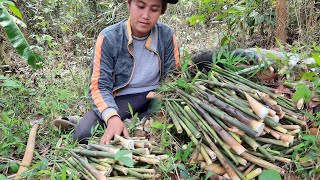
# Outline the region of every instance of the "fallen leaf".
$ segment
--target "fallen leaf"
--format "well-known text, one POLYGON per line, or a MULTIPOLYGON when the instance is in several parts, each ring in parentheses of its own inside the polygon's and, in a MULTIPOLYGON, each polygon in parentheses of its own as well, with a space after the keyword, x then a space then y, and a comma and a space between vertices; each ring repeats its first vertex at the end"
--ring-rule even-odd
POLYGON ((282 94, 288 94, 292 95, 294 93, 288 88, 287 88, 282 85, 280 85, 277 89, 276 87, 275 93, 282 94))
POLYGON ((274 70, 272 70, 269 68, 262 70, 256 74, 258 78, 264 81, 273 82, 278 78, 277 73, 274 72, 274 70))
POLYGON ((319 134, 319 129, 317 128, 310 128, 308 134, 313 135, 315 135, 319 134))
POLYGON ((307 103, 307 105, 309 108, 313 108, 319 105, 320 103, 320 102, 312 101, 311 101, 307 103))

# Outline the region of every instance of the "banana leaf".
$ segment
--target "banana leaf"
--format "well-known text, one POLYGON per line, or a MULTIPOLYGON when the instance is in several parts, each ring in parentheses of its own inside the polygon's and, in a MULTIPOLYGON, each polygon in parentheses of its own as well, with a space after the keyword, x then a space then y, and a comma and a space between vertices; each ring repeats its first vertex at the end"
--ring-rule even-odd
POLYGON ((8 37, 8 38, 12 45, 17 51, 27 62, 30 65, 34 68, 38 68, 42 67, 44 60, 44 58, 31 50, 29 45, 25 37, 17 25, 14 21, 12 17, 8 12, 4 5, 2 4, 6 2, 7 1, 4 1, 0 0, 0 24, 4 29, 8 37))

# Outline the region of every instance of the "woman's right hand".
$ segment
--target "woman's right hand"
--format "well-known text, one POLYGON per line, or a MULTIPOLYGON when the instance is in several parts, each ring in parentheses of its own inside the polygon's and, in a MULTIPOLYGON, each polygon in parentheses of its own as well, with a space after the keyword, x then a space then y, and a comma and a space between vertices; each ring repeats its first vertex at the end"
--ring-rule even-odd
POLYGON ((122 135, 126 138, 129 138, 129 134, 127 129, 125 125, 121 120, 119 116, 112 116, 108 121, 107 127, 105 131, 103 136, 101 137, 100 144, 109 144, 109 142, 113 139, 115 135, 119 135, 124 134, 122 135))

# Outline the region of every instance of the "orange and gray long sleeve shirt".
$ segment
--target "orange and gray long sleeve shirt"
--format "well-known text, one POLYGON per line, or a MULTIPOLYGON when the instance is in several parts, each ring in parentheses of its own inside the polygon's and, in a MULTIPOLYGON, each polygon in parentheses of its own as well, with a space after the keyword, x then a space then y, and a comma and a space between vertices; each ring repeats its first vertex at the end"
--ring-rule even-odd
MULTIPOLYGON (((90 93, 93 104, 93 109, 100 118, 106 121, 111 117, 117 115, 118 108, 113 97, 129 84, 132 79, 135 69, 136 61, 133 55, 131 47, 133 40, 129 20, 124 20, 116 24, 108 27, 101 31, 97 39, 91 65, 91 74, 90 93)), ((168 26, 161 23, 157 23, 151 32, 146 42, 145 47, 156 54, 160 63, 160 75, 161 79, 164 79, 167 73, 175 69, 180 67, 178 48, 174 31, 168 26)))

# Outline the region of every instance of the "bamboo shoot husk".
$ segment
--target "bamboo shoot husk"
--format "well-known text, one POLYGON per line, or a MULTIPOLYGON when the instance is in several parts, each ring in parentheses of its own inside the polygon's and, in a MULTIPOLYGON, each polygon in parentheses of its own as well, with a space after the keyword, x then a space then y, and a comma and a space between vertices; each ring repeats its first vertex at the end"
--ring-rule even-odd
POLYGON ((155 158, 150 158, 137 156, 133 155, 132 157, 134 157, 132 158, 138 161, 143 162, 150 164, 156 164, 160 163, 160 160, 155 158))
POLYGON ((220 165, 222 164, 215 163, 211 163, 213 164, 208 165, 204 162, 201 162, 201 167, 206 170, 215 174, 222 175, 226 173, 226 170, 220 165))
POLYGON ((246 98, 248 101, 250 106, 256 115, 260 117, 262 119, 263 119, 268 115, 269 111, 269 109, 264 106, 259 102, 249 95, 250 94, 244 93, 246 97, 246 98))
POLYGON ((202 145, 207 152, 213 162, 214 161, 216 160, 216 154, 207 146, 203 144, 202 145))
POLYGON ((115 138, 115 142, 120 142, 120 143, 124 148, 129 149, 134 149, 134 140, 130 139, 126 139, 118 135, 115 135, 114 140, 115 138))

